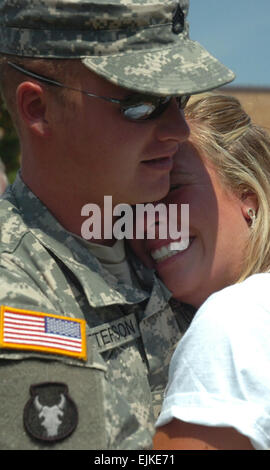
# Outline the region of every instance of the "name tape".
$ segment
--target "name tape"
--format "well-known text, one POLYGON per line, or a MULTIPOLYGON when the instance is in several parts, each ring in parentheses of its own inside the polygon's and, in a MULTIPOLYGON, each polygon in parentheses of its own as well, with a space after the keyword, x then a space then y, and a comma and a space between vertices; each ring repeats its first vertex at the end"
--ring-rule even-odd
POLYGON ((104 352, 113 349, 129 342, 141 336, 140 332, 135 315, 134 314, 130 314, 114 321, 100 325, 92 329, 90 335, 99 352, 104 352))

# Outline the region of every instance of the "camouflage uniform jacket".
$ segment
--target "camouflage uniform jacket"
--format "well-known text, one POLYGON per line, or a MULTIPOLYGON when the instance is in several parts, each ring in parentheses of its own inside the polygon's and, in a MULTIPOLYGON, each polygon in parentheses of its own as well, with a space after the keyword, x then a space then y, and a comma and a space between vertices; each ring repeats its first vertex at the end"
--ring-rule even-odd
POLYGON ((56 221, 50 212, 22 181, 19 174, 14 184, 10 186, 0 203, 0 223, 1 229, 0 252, 0 304, 14 308, 86 320, 87 360, 32 350, 0 347, 0 449, 139 449, 151 448, 154 424, 167 380, 167 368, 173 350, 181 335, 176 318, 168 303, 169 293, 153 272, 142 267, 136 258, 132 260, 132 268, 142 286, 140 290, 121 283, 103 268, 94 256, 56 221), (77 425, 71 411, 68 419, 68 409, 58 408, 58 424, 50 436, 45 417, 45 408, 52 411, 57 401, 55 389, 66 386, 66 403, 71 402, 76 407, 77 425), (35 388, 39 390, 39 397, 31 401, 30 395, 35 388))

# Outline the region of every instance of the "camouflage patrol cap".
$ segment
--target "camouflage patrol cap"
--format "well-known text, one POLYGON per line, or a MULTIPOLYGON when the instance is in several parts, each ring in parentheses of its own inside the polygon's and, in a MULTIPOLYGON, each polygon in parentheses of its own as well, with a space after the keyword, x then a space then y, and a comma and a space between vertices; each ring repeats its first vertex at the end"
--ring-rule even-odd
POLYGON ((198 43, 189 39, 188 24, 186 20, 190 0, 0 0, 0 52, 17 56, 41 58, 80 58, 85 66, 99 75, 120 86, 146 93, 161 95, 174 94, 197 93, 221 86, 233 80, 234 74, 209 53, 198 43))

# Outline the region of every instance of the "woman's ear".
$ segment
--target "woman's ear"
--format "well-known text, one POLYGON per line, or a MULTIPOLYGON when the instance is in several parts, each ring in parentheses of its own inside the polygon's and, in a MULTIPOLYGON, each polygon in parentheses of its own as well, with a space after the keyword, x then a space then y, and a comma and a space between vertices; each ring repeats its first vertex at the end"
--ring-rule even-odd
POLYGON ((46 117, 47 108, 46 104, 46 95, 43 88, 39 84, 28 81, 22 83, 18 86, 16 95, 17 101, 18 111, 21 118, 29 130, 37 136, 41 137, 45 137, 49 135, 49 126, 46 117))
POLYGON ((253 224, 256 217, 257 212, 258 208, 258 200, 256 194, 251 192, 246 192, 241 198, 241 208, 243 216, 249 225, 253 224))

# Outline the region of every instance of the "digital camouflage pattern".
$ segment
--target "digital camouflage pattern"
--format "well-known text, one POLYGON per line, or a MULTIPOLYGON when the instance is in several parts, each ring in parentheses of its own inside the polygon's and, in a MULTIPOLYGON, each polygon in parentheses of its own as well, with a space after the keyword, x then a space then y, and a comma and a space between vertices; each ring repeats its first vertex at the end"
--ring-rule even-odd
POLYGON ((188 23, 186 19, 189 5, 189 0, 71 0, 0 0, 0 52, 17 56, 55 58, 80 58, 89 69, 120 86, 146 93, 161 95, 174 95, 199 93, 226 84, 234 79, 234 74, 215 58, 198 43, 189 39, 188 23))
POLYGON ((53 445, 54 449, 144 449, 151 448, 155 419, 159 412, 167 377, 168 364, 173 350, 181 335, 176 315, 169 306, 169 292, 155 276, 152 270, 145 269, 136 258, 132 264, 137 281, 142 287, 138 289, 118 282, 116 278, 104 269, 83 244, 63 229, 37 197, 26 187, 19 176, 0 201, 0 276, 1 282, 0 305, 85 319, 87 323, 88 362, 59 355, 24 350, 0 349, 0 397, 0 448, 35 449, 47 448, 45 443, 35 442, 24 430, 22 417, 24 408, 29 398, 29 389, 34 384, 48 382, 62 382, 66 384, 79 412, 78 426, 71 436, 53 445), (105 327, 129 316, 133 318, 140 337, 129 338, 127 342, 112 345, 104 352, 99 351, 93 332, 98 326, 107 344, 109 336, 105 336, 105 327))
MULTIPOLYGON (((135 258, 130 261, 138 289, 121 283, 101 266, 99 262, 79 240, 64 230, 39 200, 24 184, 19 175, 0 202, 0 304, 16 308, 86 319, 88 354, 87 361, 33 351, 0 349, 1 380, 0 385, 0 449, 151 449, 155 421, 160 409, 171 355, 182 333, 184 317, 170 308, 170 294, 153 272, 146 269, 135 258), (22 422, 31 387, 41 387, 46 396, 52 383, 58 382, 67 388, 78 410, 78 423, 71 435, 63 440, 48 444, 32 438, 26 430, 33 427, 26 412, 27 427, 22 422), (132 326, 130 335, 120 335, 120 329, 128 320, 132 326), (113 331, 118 331, 119 341, 114 342, 113 331)), ((0 53, 13 55, 16 63, 21 57, 71 59, 81 59, 86 67, 116 84, 138 91, 160 95, 203 92, 231 81, 235 76, 197 43, 190 40, 186 18, 189 2, 185 0, 88 0, 0 0, 0 53)), ((30 416, 35 409, 30 405, 30 416)))

